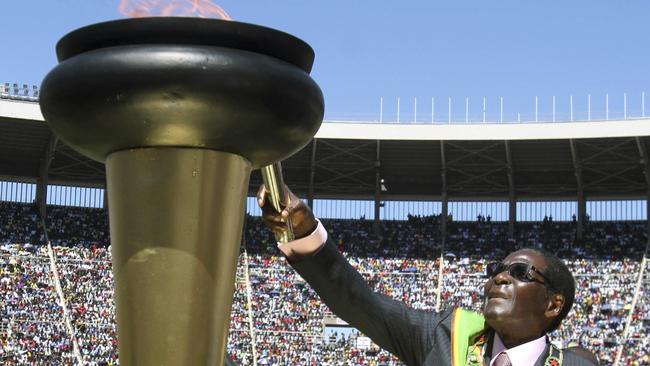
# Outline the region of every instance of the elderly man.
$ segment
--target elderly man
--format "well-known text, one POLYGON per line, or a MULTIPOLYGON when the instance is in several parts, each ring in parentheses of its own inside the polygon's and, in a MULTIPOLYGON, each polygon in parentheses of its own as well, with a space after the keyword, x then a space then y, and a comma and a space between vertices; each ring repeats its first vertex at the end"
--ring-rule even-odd
POLYGON ((268 202, 266 191, 262 185, 258 194, 258 202, 263 211, 264 221, 273 232, 284 231, 286 218, 290 216, 296 240, 279 246, 291 265, 313 288, 333 312, 368 336, 381 347, 391 352, 408 365, 423 365, 550 366, 597 365, 595 358, 574 349, 559 350, 548 341, 546 334, 558 328, 573 304, 575 290, 573 277, 566 266, 553 255, 534 249, 523 249, 510 254, 502 261, 488 266, 484 308, 481 314, 458 308, 437 312, 415 310, 384 295, 373 292, 357 271, 347 262, 332 243, 327 241, 327 233, 308 207, 286 188, 291 201, 281 213, 277 213, 268 202))

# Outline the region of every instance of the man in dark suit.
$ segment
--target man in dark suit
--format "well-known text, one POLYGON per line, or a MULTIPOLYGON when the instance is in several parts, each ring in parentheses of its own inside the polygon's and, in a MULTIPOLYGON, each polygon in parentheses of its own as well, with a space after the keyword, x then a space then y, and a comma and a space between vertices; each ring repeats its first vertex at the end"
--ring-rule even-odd
POLYGON ((279 246, 291 265, 314 289, 333 312, 368 336, 377 344, 395 355, 407 365, 424 365, 549 366, 577 366, 598 365, 593 359, 571 349, 561 350, 550 344, 545 335, 558 327, 571 308, 575 292, 574 279, 565 264, 551 254, 534 249, 523 249, 510 254, 503 261, 490 266, 485 287, 485 301, 482 314, 456 308, 440 312, 430 312, 413 309, 384 295, 372 291, 360 275, 343 257, 332 242, 327 241, 327 233, 308 207, 286 188, 291 201, 281 213, 277 213, 268 202, 266 190, 261 186, 257 200, 263 211, 264 221, 271 230, 278 232, 285 230, 285 222, 290 216, 296 240, 279 246))

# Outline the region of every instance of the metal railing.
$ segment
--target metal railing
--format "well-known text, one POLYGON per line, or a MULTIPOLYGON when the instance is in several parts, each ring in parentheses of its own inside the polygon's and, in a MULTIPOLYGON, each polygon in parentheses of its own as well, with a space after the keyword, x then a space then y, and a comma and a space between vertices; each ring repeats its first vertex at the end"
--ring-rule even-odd
MULTIPOLYGON (((430 124, 500 123, 548 123, 645 119, 650 117, 646 113, 646 93, 643 91, 636 95, 625 93, 618 95, 609 94, 597 95, 588 94, 581 96, 569 95, 561 98, 554 96, 543 98, 536 96, 523 107, 520 102, 514 107, 503 97, 493 98, 484 97, 476 98, 465 97, 461 98, 444 97, 440 98, 433 97, 429 100, 423 101, 416 98, 408 99, 397 98, 389 104, 383 97, 379 99, 379 109, 377 113, 325 115, 326 122, 346 123, 430 124)), ((35 102, 39 100, 39 89, 37 85, 31 85, 5 82, 0 84, 0 99, 8 99, 35 102)))
POLYGON ((478 123, 524 123, 569 122, 621 120, 643 119, 647 118, 645 92, 641 92, 637 95, 623 93, 619 95, 608 94, 596 95, 589 94, 582 96, 569 95, 561 98, 554 96, 543 98, 535 95, 529 103, 519 101, 513 106, 504 97, 492 98, 485 97, 473 98, 468 97, 460 98, 445 97, 441 98, 433 97, 429 100, 422 101, 417 98, 407 99, 397 98, 389 103, 380 97, 378 113, 372 114, 351 114, 325 117, 330 122, 339 122, 405 124, 455 124, 478 123))
POLYGON ((5 82, 0 84, 0 99, 8 99, 24 101, 29 101, 34 102, 39 100, 39 89, 37 85, 31 85, 5 82))

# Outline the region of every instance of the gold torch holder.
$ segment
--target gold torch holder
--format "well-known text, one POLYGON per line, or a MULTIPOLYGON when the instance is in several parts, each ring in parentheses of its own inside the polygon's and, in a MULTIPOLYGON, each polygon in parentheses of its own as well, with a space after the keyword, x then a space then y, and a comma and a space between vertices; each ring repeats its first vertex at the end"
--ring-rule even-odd
MULTIPOLYGON (((282 171, 282 167, 280 162, 276 162, 276 163, 262 167, 261 172, 264 184, 269 194, 270 203, 277 212, 282 212, 285 207, 289 204, 290 198, 284 188, 285 188, 282 171)), ((284 231, 280 233, 275 233, 276 240, 281 243, 286 243, 294 240, 294 236, 293 229, 290 217, 285 218, 286 227, 284 231)))
MULTIPOLYGON (((156 17, 122 20, 96 24, 69 33, 57 45, 58 65, 46 76, 41 87, 40 107, 49 127, 72 149, 106 165, 106 169, 120 364, 124 366, 191 366, 224 364, 235 278, 251 169, 260 168, 289 157, 310 142, 321 124, 324 109, 322 92, 309 75, 315 54, 306 43, 286 33, 250 24, 209 19, 156 17)), ((269 186, 281 194, 273 199, 278 208, 285 200, 281 175, 272 168, 267 175, 269 186)))

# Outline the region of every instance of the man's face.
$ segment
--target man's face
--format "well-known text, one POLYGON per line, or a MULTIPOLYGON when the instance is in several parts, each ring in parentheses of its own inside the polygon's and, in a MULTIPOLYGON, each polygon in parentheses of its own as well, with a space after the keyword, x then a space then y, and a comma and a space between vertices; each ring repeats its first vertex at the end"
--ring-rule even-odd
MULTIPOLYGON (((530 275, 536 280, 528 282, 516 279, 506 270, 487 280, 485 287, 485 301, 483 311, 487 324, 498 332, 505 327, 509 331, 516 331, 542 335, 548 324, 548 319, 543 315, 548 305, 548 298, 546 294, 546 286, 539 282, 545 282, 544 278, 538 273, 531 271, 530 275)), ((546 269, 546 264, 543 255, 531 250, 521 250, 510 254, 502 261, 506 266, 515 263, 530 264, 543 273, 546 269)))

